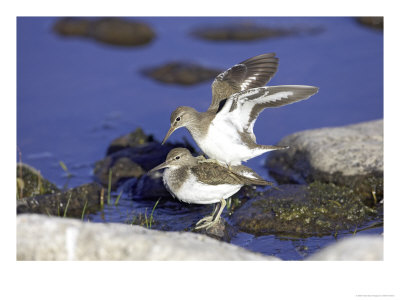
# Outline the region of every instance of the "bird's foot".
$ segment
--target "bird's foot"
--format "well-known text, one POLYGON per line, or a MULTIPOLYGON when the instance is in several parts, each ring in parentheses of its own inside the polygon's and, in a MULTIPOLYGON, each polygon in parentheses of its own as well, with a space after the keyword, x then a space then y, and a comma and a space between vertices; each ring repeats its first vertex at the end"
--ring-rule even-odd
POLYGON ((197 230, 197 226, 203 223, 208 223, 212 221, 213 217, 213 215, 209 215, 211 216, 207 216, 199 220, 196 224, 196 228, 197 230))
POLYGON ((226 203, 225 199, 221 199, 221 200, 217 206, 215 208, 213 212, 210 216, 205 217, 196 223, 195 231, 196 230, 204 228, 207 230, 209 228, 215 225, 219 221, 221 214, 223 210, 226 205, 226 203))
POLYGON ((208 229, 218 223, 219 219, 219 217, 214 219, 213 220, 213 216, 209 216, 202 219, 197 223, 196 224, 195 230, 203 229, 203 228, 207 230, 208 229), (200 221, 202 221, 200 222, 205 224, 199 225, 198 225, 200 221))

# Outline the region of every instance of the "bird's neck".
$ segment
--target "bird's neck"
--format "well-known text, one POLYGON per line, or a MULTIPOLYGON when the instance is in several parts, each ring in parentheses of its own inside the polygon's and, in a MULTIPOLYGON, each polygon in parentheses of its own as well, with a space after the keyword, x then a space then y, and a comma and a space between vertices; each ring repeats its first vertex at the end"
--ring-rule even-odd
POLYGON ((200 112, 194 111, 192 115, 192 121, 186 126, 195 140, 201 139, 207 133, 208 129, 209 126, 212 119, 212 114, 209 113, 211 112, 200 112))
POLYGON ((167 184, 172 191, 175 192, 179 189, 187 178, 189 174, 189 167, 187 166, 181 166, 173 168, 169 168, 164 171, 163 177, 164 183, 168 183, 167 184))

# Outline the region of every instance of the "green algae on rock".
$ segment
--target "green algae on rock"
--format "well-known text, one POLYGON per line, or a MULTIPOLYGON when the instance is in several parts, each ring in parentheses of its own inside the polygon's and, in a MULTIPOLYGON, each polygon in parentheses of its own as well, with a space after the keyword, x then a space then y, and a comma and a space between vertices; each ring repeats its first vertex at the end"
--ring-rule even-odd
POLYGON ((29 197, 37 195, 49 194, 53 194, 60 191, 59 190, 56 185, 50 182, 42 177, 39 171, 32 167, 23 163, 17 163, 17 198, 20 199, 25 197, 29 197))
POLYGON ((343 185, 353 190, 361 196, 363 201, 369 206, 383 199, 383 120, 376 120, 346 126, 316 129, 298 132, 284 137, 277 145, 290 145, 288 150, 271 153, 268 157, 266 164, 272 176, 280 183, 298 183, 303 184, 318 181, 343 185))
POLYGON ((39 195, 32 197, 22 199, 17 202, 17 213, 33 213, 44 214, 54 216, 66 216, 76 218, 81 218, 83 213, 90 213, 98 210, 100 206, 101 185, 97 183, 90 183, 69 190, 65 192, 58 192, 53 194, 43 195, 39 195))
POLYGON ((240 208, 233 213, 232 220, 242 231, 257 235, 276 234, 292 235, 301 237, 312 236, 333 235, 342 230, 352 230, 377 217, 377 211, 367 206, 361 201, 361 197, 348 188, 319 182, 314 182, 308 186, 306 185, 296 185, 288 184, 279 186, 279 189, 269 189, 261 193, 246 203, 240 208))

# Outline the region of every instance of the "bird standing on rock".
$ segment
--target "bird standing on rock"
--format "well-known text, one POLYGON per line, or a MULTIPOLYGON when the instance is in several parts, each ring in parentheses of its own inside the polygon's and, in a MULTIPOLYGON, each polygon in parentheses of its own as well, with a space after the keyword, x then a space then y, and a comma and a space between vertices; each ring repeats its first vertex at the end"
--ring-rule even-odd
POLYGON ((183 106, 179 107, 171 114, 170 123, 170 128, 163 140, 163 144, 175 130, 182 127, 186 127, 202 151, 210 158, 224 163, 230 166, 240 165, 242 161, 246 161, 269 151, 283 149, 288 147, 264 145, 257 144, 253 130, 255 122, 258 116, 266 107, 278 107, 306 99, 318 92, 318 88, 313 86, 299 85, 264 86, 273 76, 277 70, 279 59, 275 57, 275 53, 267 53, 246 60, 234 66, 217 76, 212 85, 212 102, 206 112, 198 112, 194 108, 183 106))
POLYGON ((185 148, 174 148, 168 154, 165 162, 157 166, 148 172, 153 172, 162 169, 166 169, 163 174, 163 181, 165 186, 173 196, 186 203, 205 204, 209 204, 218 203, 211 215, 204 218, 197 222, 195 229, 199 229, 203 228, 207 229, 217 223, 226 204, 225 200, 240 190, 243 185, 273 185, 273 183, 266 181, 251 169, 245 166, 234 166, 229 169, 215 162, 203 163, 204 158, 195 157, 185 148))

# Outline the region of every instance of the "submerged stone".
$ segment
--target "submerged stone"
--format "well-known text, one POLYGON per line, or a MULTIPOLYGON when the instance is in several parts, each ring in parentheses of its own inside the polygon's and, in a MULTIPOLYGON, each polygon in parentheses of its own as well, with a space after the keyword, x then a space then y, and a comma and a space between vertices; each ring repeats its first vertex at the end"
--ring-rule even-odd
POLYGON ((228 25, 207 27, 198 29, 193 31, 192 34, 197 37, 200 38, 213 41, 248 41, 271 38, 281 37, 293 35, 306 34, 314 34, 322 32, 322 28, 318 27, 312 28, 307 28, 300 26, 293 28, 286 28, 268 27, 247 22, 247 23, 232 24, 228 25))
POLYGON ((135 46, 147 44, 154 39, 155 35, 154 31, 146 24, 142 22, 134 21, 118 18, 83 18, 70 17, 66 18, 63 18, 57 21, 53 27, 54 31, 64 36, 79 36, 91 38, 104 43, 123 46, 135 46))
POLYGON ((145 75, 151 78, 164 83, 186 85, 191 85, 214 79, 222 70, 213 69, 207 68, 196 64, 183 62, 171 62, 164 65, 157 67, 145 69, 141 72, 145 75))
POLYGON ((333 235, 342 230, 353 230, 358 227, 371 220, 378 217, 377 211, 367 206, 361 201, 361 197, 349 188, 318 182, 314 182, 308 186, 288 184, 279 186, 277 189, 270 189, 260 192, 233 213, 232 220, 242 231, 256 235, 279 234, 298 236, 310 236, 333 235))

